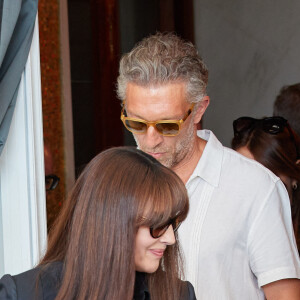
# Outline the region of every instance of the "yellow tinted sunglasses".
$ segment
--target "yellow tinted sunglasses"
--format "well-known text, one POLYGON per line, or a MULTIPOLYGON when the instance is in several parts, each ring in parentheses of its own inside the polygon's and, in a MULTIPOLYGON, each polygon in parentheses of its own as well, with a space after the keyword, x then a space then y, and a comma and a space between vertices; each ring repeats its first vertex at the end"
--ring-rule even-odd
POLYGON ((141 119, 128 117, 124 115, 125 105, 125 101, 123 101, 123 107, 121 113, 121 119, 126 129, 135 134, 145 134, 149 126, 154 126, 158 133, 164 136, 176 136, 180 132, 181 126, 184 122, 189 116, 193 110, 195 103, 192 103, 191 107, 183 118, 179 120, 164 120, 152 121, 148 121, 141 119))

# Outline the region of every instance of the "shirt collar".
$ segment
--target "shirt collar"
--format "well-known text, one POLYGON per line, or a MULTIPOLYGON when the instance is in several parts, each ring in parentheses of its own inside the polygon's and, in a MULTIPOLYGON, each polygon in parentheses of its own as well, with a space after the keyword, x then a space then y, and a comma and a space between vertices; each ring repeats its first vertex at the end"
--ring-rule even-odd
POLYGON ((223 156, 224 148, 213 133, 209 130, 197 130, 197 135, 201 138, 207 141, 207 143, 205 147, 201 157, 195 169, 188 182, 192 180, 193 178, 197 177, 201 178, 213 186, 218 188, 220 178, 223 156))

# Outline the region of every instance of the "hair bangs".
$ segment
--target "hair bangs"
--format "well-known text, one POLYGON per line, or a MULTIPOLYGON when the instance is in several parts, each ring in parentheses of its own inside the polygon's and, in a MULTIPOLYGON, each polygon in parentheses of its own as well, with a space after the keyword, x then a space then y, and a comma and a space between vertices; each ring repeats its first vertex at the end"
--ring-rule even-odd
POLYGON ((167 169, 165 169, 167 174, 153 174, 152 181, 148 178, 148 183, 138 197, 139 202, 137 226, 142 226, 157 227, 166 224, 170 219, 178 217, 181 222, 186 218, 188 211, 188 197, 186 189, 182 181, 174 174, 167 169))

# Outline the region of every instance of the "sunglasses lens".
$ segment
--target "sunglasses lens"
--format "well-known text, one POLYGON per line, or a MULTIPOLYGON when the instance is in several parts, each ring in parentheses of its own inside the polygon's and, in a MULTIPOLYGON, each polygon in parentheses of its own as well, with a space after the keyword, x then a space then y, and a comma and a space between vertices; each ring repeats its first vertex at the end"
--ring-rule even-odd
POLYGON ((170 225, 168 223, 168 225, 156 228, 152 228, 152 229, 151 232, 152 230, 151 234, 153 238, 158 238, 162 236, 167 230, 170 225))
POLYGON ((126 121, 125 119, 126 127, 133 132, 139 133, 143 133, 147 131, 147 125, 144 123, 139 121, 129 120, 127 119, 126 121))
POLYGON ((178 218, 174 219, 176 220, 173 220, 172 224, 173 230, 175 233, 177 231, 181 224, 181 220, 180 222, 178 218))
POLYGON ((263 130, 271 134, 277 134, 283 131, 285 125, 284 121, 283 123, 279 118, 278 120, 273 118, 274 119, 269 118, 271 119, 265 119, 263 122, 263 130))
POLYGON ((47 191, 54 190, 57 186, 60 180, 60 178, 55 175, 51 174, 52 175, 46 175, 45 178, 45 186, 47 191))
POLYGON ((170 135, 171 136, 176 135, 179 131, 179 125, 176 123, 163 123, 161 122, 156 124, 156 128, 158 132, 166 136, 170 135))
POLYGON ((168 229, 171 224, 172 226, 173 230, 175 233, 178 229, 181 223, 178 219, 177 217, 176 219, 172 219, 168 224, 155 228, 150 228, 150 232, 153 238, 158 238, 162 236, 168 229))

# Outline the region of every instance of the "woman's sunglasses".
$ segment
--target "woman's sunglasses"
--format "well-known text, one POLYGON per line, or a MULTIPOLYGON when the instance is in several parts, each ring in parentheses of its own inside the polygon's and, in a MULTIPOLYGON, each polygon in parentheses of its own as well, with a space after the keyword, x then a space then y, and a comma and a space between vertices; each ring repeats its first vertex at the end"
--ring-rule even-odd
POLYGON ((186 114, 183 119, 177 120, 164 120, 152 121, 152 122, 141 119, 134 118, 128 117, 124 115, 125 107, 125 101, 123 101, 123 107, 121 113, 121 119, 126 129, 135 134, 144 134, 146 133, 149 126, 154 126, 158 133, 159 133, 164 136, 176 136, 179 132, 181 128, 181 126, 191 113, 193 109, 195 104, 193 103, 190 108, 186 114))
POLYGON ((150 227, 150 234, 154 239, 161 237, 168 229, 170 225, 172 225, 173 231, 176 232, 180 226, 181 224, 181 223, 178 218, 173 218, 175 219, 170 219, 166 224, 158 227, 150 227))
POLYGON ((277 117, 269 117, 261 119, 257 119, 249 117, 241 117, 237 119, 233 122, 234 136, 237 137, 243 132, 246 131, 259 127, 264 131, 270 134, 277 134, 281 132, 283 132, 284 129, 287 125, 287 120, 282 117, 275 116, 277 117))
POLYGON ((57 176, 53 174, 49 174, 51 175, 46 175, 45 178, 45 186, 47 191, 54 190, 57 186, 60 180, 61 179, 57 176))
POLYGON ((273 116, 275 117, 270 117, 259 119, 248 117, 241 117, 237 119, 233 122, 234 136, 235 138, 239 138, 244 132, 252 130, 255 128, 261 128, 265 132, 274 135, 278 134, 284 131, 284 127, 288 129, 291 139, 295 146, 298 160, 300 157, 299 150, 296 144, 295 138, 293 132, 290 127, 287 120, 285 118, 278 116, 273 116))

